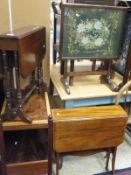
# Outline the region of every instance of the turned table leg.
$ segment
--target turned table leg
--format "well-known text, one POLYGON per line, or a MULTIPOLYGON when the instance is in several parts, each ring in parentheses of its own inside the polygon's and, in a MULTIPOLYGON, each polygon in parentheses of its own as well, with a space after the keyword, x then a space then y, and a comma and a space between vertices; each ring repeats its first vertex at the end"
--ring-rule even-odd
POLYGON ((4 74, 4 86, 5 94, 7 102, 7 115, 6 113, 3 117, 3 121, 4 120, 8 119, 12 117, 11 114, 12 105, 11 90, 11 84, 10 73, 9 68, 7 55, 6 51, 2 51, 3 64, 4 74))
POLYGON ((13 69, 14 85, 14 95, 16 98, 15 105, 14 103, 16 111, 16 115, 18 114, 19 117, 24 121, 30 123, 32 122, 31 118, 27 117, 23 110, 22 97, 22 93, 20 87, 20 75, 18 61, 18 56, 16 50, 14 53, 14 65, 13 69))
POLYGON ((43 73, 42 62, 40 62, 38 66, 37 73, 37 79, 39 92, 42 96, 43 95, 47 88, 46 89, 46 85, 43 81, 43 73))

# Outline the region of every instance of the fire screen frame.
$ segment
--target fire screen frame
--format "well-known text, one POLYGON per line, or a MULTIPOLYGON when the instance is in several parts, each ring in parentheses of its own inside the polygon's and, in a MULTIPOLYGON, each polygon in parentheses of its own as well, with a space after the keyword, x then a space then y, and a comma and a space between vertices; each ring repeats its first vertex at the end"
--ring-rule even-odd
POLYGON ((115 6, 100 5, 84 4, 74 4, 68 3, 66 4, 62 4, 61 9, 62 7, 61 14, 61 21, 60 44, 60 59, 63 60, 87 59, 101 59, 117 59, 119 56, 122 45, 122 43, 124 40, 124 33, 126 21, 127 13, 127 8, 115 6), (95 16, 93 18, 93 15, 97 15, 95 16), (85 20, 85 25, 84 23, 85 20))

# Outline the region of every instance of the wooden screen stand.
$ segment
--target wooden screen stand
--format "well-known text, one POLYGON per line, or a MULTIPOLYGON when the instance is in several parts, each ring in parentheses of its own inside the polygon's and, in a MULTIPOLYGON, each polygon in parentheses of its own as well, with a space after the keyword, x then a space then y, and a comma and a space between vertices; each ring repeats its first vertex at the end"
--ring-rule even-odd
POLYGON ((61 63, 60 67, 62 76, 61 81, 67 94, 70 94, 70 90, 69 86, 72 86, 73 84, 73 80, 75 76, 79 76, 92 75, 101 75, 101 82, 103 83, 107 83, 112 91, 113 89, 114 91, 115 85, 112 80, 111 75, 112 71, 111 66, 112 68, 112 59, 104 59, 106 60, 102 60, 102 64, 100 68, 99 67, 97 71, 96 68, 96 60, 93 60, 93 62, 92 66, 91 71, 83 71, 75 72, 74 67, 75 69, 75 65, 74 65, 76 60, 62 60, 61 63), (68 66, 68 61, 70 61, 70 63, 68 66), (68 71, 68 67, 69 65, 69 69, 68 71), (68 80, 69 77, 69 82, 68 80))
POLYGON ((59 55, 61 62, 61 73, 63 76, 61 79, 61 81, 67 94, 71 94, 70 93, 69 85, 73 85, 73 77, 77 76, 90 75, 102 75, 101 81, 108 84, 113 91, 115 88, 115 84, 113 84, 111 77, 112 60, 117 59, 119 55, 119 53, 123 39, 121 36, 121 39, 118 31, 121 31, 123 36, 124 32, 123 27, 125 25, 125 21, 127 13, 127 8, 119 7, 119 13, 124 15, 123 18, 117 19, 115 13, 118 12, 118 7, 112 6, 103 6, 88 4, 81 4, 73 3, 75 4, 66 3, 61 5, 61 15, 60 32, 59 55), (107 32, 108 34, 104 38, 100 38, 103 36, 100 31, 104 33, 105 27, 101 24, 101 30, 98 30, 94 27, 83 27, 86 23, 88 19, 90 21, 98 19, 98 12, 97 15, 92 10, 88 15, 90 8, 97 10, 100 8, 107 10, 105 14, 99 13, 107 25, 107 20, 112 21, 112 26, 111 30, 107 32), (76 60, 84 60, 93 60, 92 69, 84 71, 83 70, 79 71, 75 71, 75 64, 74 64, 76 60), (97 69, 96 66, 96 61, 101 61, 102 65, 97 69), (99 39, 102 40, 101 44, 93 44, 91 43, 99 40, 99 39), (112 13, 115 15, 115 20, 110 20, 110 18, 112 13), (97 34, 93 34, 93 30, 97 31, 97 34), (116 25, 115 25, 118 20, 122 21, 116 25), (85 7, 89 11, 86 13, 85 7), (78 18, 76 14, 78 12, 79 16, 78 18), (111 32, 112 30, 116 31, 115 33, 111 32), (118 28, 115 30, 112 28, 118 28), (102 42, 106 42, 103 45, 102 42), (111 12, 112 8, 114 11, 111 12), (107 14, 106 19, 104 18, 107 14), (70 64, 68 65, 69 60, 70 64), (110 42, 106 41, 110 40, 110 42), (108 43, 112 43, 111 45, 108 43), (71 17, 68 16, 73 16, 71 17))
POLYGON ((45 29, 44 27, 36 26, 29 26, 19 29, 12 31, 14 32, 9 32, 2 35, 0 35, 0 52, 2 52, 2 58, 4 86, 5 94, 7 102, 7 108, 6 112, 7 113, 3 114, 2 120, 15 119, 18 115, 23 121, 31 123, 31 119, 27 117, 23 110, 23 106, 24 104, 27 100, 34 90, 38 88, 40 93, 44 92, 43 86, 42 73, 42 60, 44 56, 45 52, 45 29), (22 93, 22 91, 20 85, 20 75, 24 78, 31 76, 30 84, 29 85, 26 89, 25 93, 22 93), (38 69, 37 68, 37 73, 35 76, 35 70, 36 66, 38 69))

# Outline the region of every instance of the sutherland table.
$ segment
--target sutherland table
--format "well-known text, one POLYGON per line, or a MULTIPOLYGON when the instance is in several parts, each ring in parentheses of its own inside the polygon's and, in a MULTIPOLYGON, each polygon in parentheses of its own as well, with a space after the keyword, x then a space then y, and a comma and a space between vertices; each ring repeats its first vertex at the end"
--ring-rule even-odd
MULTIPOLYGON (((111 91, 107 84, 101 84, 100 81, 99 76, 94 75, 92 76, 87 76, 75 77, 73 86, 70 86, 70 90, 71 94, 69 95, 66 93, 60 79, 61 79, 60 70, 59 64, 54 64, 56 65, 52 65, 51 70, 51 84, 52 82, 54 86, 58 93, 58 94, 63 102, 65 108, 70 108, 86 106, 100 105, 109 104, 114 104, 115 100, 115 98, 118 92, 115 92, 111 91)), ((121 79, 120 75, 116 74, 114 79, 113 81, 117 84, 121 83, 121 79)), ((130 91, 128 96, 126 100, 127 100, 127 102, 131 101, 131 91, 130 91)), ((120 102, 124 102, 125 99, 123 95, 120 102)), ((87 70, 87 64, 84 65, 86 66, 82 65, 82 69, 86 68, 87 70)), ((80 69, 81 69, 80 65, 79 68, 80 69)))
POLYGON ((19 29, 13 30, 13 32, 10 31, 6 33, 0 35, 0 68, 3 70, 0 70, 1 76, 3 78, 4 84, 4 89, 7 102, 7 108, 5 112, 5 114, 3 114, 3 120, 4 120, 8 119, 5 117, 9 117, 14 119, 18 115, 22 120, 27 122, 31 122, 30 118, 27 118, 23 111, 23 105, 35 89, 39 88, 41 94, 44 90, 44 84, 42 80, 42 61, 45 55, 46 47, 46 43, 45 39, 46 31, 45 27, 39 26, 27 26, 19 29), (22 88, 21 87, 21 75, 24 79, 30 77, 29 85, 25 88, 24 89, 27 92, 23 92, 22 88))

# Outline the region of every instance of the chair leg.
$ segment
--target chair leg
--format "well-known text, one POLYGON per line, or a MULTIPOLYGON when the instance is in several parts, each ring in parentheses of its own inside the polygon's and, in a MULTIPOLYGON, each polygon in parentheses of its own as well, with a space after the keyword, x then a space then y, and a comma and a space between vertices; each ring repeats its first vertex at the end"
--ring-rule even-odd
POLYGON ((115 166, 116 154, 117 148, 115 147, 116 148, 112 148, 112 175, 115 175, 115 166))

